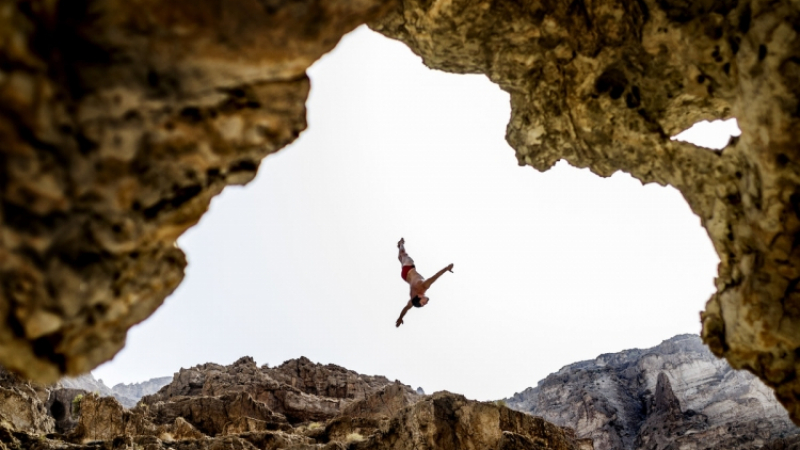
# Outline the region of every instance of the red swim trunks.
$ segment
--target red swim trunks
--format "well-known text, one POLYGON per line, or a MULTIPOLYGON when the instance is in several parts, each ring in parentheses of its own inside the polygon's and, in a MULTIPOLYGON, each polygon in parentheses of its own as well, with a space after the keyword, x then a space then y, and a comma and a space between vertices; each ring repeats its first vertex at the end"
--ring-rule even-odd
POLYGON ((402 267, 401 276, 404 281, 405 281, 409 271, 413 268, 415 268, 414 264, 410 266, 404 266, 402 267))

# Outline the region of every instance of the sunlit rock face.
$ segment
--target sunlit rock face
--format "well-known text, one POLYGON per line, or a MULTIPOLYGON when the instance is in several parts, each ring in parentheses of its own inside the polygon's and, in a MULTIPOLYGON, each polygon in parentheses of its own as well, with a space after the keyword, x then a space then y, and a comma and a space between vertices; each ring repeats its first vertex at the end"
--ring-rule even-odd
POLYGON ((760 449, 788 442, 800 446, 800 428, 794 425, 769 388, 748 372, 733 370, 726 361, 715 357, 696 335, 678 335, 652 348, 626 350, 622 352, 601 355, 594 359, 571 364, 550 375, 536 385, 505 400, 509 407, 538 416, 558 425, 573 428, 579 437, 593 439, 595 450, 679 449, 760 449))
POLYGON ((511 95, 512 113, 506 136, 520 163, 545 171, 560 159, 606 177, 621 169, 642 181, 674 186, 681 192, 706 229, 720 258, 717 289, 702 315, 703 339, 717 356, 724 356, 734 368, 751 370, 773 389, 796 423, 800 423, 800 287, 800 171, 800 5, 795 1, 728 1, 684 2, 657 0, 584 2, 459 0, 404 0, 388 15, 371 25, 375 30, 406 43, 429 67, 456 73, 482 73, 511 95), (718 152, 669 139, 698 120, 736 117, 743 134, 718 152))
POLYGON ((141 400, 143 404, 150 405, 167 402, 175 402, 180 398, 213 397, 245 392, 257 401, 265 404, 273 411, 283 415, 292 423, 327 420, 339 414, 352 415, 351 411, 358 411, 358 417, 372 417, 375 412, 393 406, 392 414, 397 410, 417 400, 419 396, 411 387, 389 381, 386 377, 363 375, 332 364, 324 365, 314 363, 304 357, 287 361, 275 368, 257 366, 252 357, 242 357, 230 366, 208 363, 178 371, 170 383, 152 395, 144 396, 141 400), (370 397, 384 391, 388 386, 391 392, 399 391, 395 395, 370 397))
POLYGON ((342 35, 387 9, 383 0, 335 0, 271 1, 146 0, 133 2, 117 0, 51 1, 0 0, 0 278, 0 365, 44 383, 85 372, 112 357, 124 344, 128 328, 148 317, 182 280, 186 260, 175 244, 177 237, 200 219, 212 198, 228 185, 246 183, 254 177, 262 158, 293 141, 306 126, 304 104, 310 86, 304 70, 337 43, 342 35))
MULTIPOLYGON (((239 450, 449 450, 472 449, 521 450, 592 450, 592 440, 576 438, 573 431, 490 402, 478 402, 444 391, 425 397, 419 396, 408 386, 381 376, 362 375, 338 366, 315 364, 305 358, 291 360, 275 368, 257 367, 251 357, 245 357, 228 366, 209 363, 176 372, 171 383, 133 408, 125 409, 115 398, 89 393, 72 401, 76 420, 74 428, 51 434, 52 420, 44 413, 49 429, 28 421, 8 422, 6 405, 0 403, 0 450, 25 449, 50 450, 62 449, 87 450, 93 449, 202 450, 234 449, 239 450), (283 397, 289 392, 306 397, 306 402, 295 402, 292 410, 275 402, 270 396, 283 397), (319 414, 321 402, 343 406, 328 410, 324 417, 319 414), (277 412, 270 403, 291 413, 286 416, 277 412)), ((25 382, 0 372, 0 393, 25 382)), ((14 406, 13 411, 22 410, 17 406, 42 409, 37 396, 26 396, 14 406)))

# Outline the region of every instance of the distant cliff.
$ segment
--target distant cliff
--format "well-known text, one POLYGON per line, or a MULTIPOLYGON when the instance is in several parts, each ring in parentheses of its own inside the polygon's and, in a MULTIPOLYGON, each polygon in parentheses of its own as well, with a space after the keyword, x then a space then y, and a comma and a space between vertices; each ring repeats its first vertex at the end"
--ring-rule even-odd
POLYGON ((782 448, 784 438, 800 443, 800 431, 791 421, 770 390, 748 372, 733 370, 727 362, 713 356, 696 335, 678 335, 650 349, 636 349, 601 355, 595 359, 571 364, 550 375, 533 387, 504 400, 509 407, 541 417, 557 425, 575 428, 578 438, 592 438, 595 450, 682 449, 737 449, 782 448))
POLYGON ((82 390, 91 393, 96 393, 103 397, 113 396, 126 408, 133 408, 143 396, 152 394, 171 382, 173 377, 164 377, 154 378, 143 382, 127 384, 120 383, 111 388, 106 385, 102 379, 98 380, 90 373, 74 378, 62 378, 58 384, 61 388, 82 390))

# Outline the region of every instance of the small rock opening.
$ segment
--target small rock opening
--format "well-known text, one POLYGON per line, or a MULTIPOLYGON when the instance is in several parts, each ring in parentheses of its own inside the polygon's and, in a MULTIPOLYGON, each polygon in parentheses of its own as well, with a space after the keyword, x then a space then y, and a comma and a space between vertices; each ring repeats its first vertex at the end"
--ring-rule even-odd
POLYGON ((57 421, 64 420, 66 413, 66 409, 63 403, 57 400, 53 402, 50 408, 50 413, 53 418, 57 421))
POLYGON ((735 118, 726 120, 704 121, 697 122, 689 128, 676 135, 671 137, 671 139, 691 143, 698 146, 714 150, 721 150, 727 146, 730 142, 731 138, 741 136, 741 131, 735 118))

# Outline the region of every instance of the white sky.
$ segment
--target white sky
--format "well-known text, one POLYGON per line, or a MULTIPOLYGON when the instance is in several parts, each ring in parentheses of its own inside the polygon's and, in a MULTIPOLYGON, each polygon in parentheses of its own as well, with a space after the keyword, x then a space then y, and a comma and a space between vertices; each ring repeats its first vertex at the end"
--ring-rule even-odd
POLYGON ((448 74, 427 69, 407 47, 362 28, 344 38, 338 47, 310 69, 309 127, 293 145, 264 160, 256 180, 244 188, 230 187, 212 202, 210 212, 178 241, 189 259, 186 279, 160 310, 129 333, 127 346, 114 360, 93 371, 108 384, 141 381, 205 362, 228 364, 246 354, 273 366, 303 355, 316 362, 337 364, 362 373, 383 375, 432 392, 445 389, 483 401, 513 395, 569 363, 628 348, 652 346, 678 333, 699 333, 699 313, 711 294, 718 260, 698 220, 676 189, 642 184, 622 173, 604 179, 561 163, 544 174, 518 164, 503 136, 510 111, 508 96, 483 76, 448 74), (430 305, 410 311, 400 329, 393 325, 408 297, 408 285, 401 281, 396 242, 402 236, 422 275, 429 276, 452 261, 455 274, 446 273, 429 291, 430 305))

